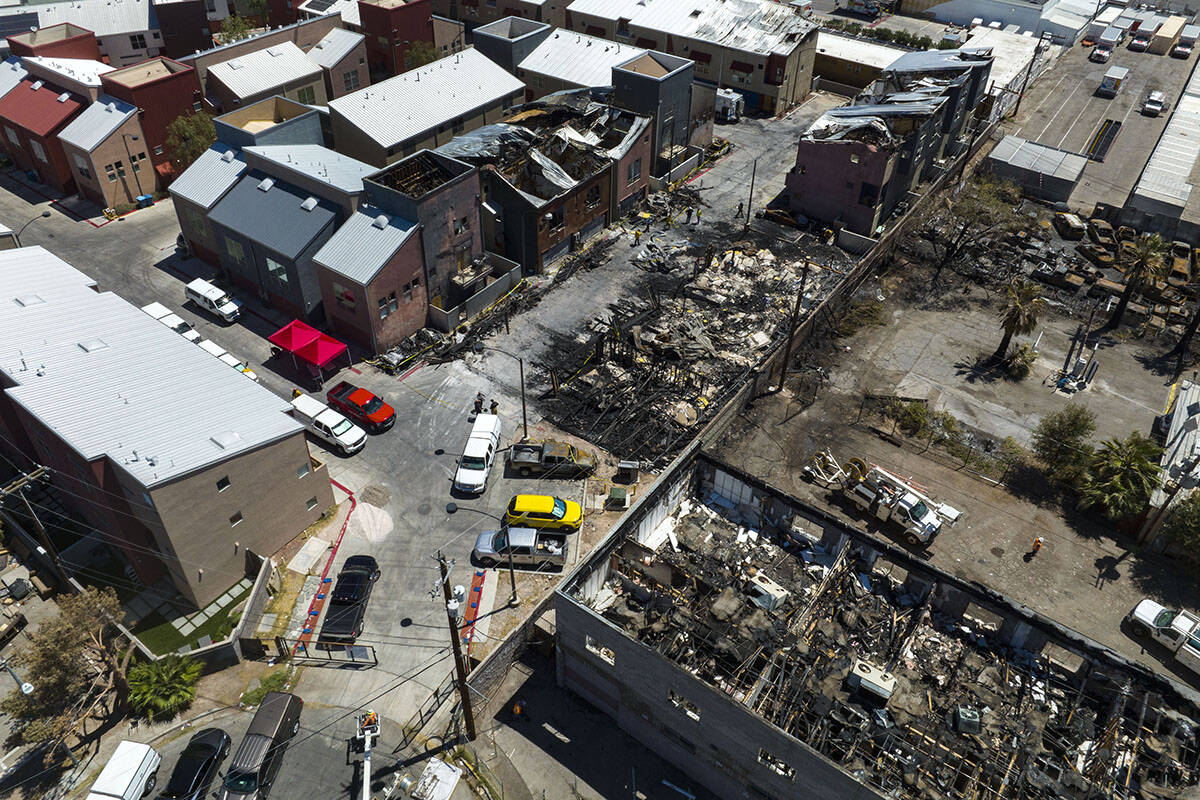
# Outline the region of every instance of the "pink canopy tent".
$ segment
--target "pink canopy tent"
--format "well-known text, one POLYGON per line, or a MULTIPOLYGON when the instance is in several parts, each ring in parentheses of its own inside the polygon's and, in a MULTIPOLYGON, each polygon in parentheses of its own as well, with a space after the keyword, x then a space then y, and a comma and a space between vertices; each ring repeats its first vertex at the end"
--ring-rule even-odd
POLYGON ((297 355, 313 369, 324 381, 323 369, 344 352, 347 357, 347 364, 351 364, 348 348, 345 344, 299 320, 294 320, 270 336, 268 341, 291 354, 294 366, 298 366, 296 359, 297 355))

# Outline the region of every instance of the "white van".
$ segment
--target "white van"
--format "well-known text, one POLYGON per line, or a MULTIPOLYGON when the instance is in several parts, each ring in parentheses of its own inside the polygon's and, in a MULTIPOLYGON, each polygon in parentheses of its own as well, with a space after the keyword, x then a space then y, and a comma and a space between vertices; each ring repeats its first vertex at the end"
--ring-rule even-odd
POLYGON ((501 422, 499 416, 492 414, 478 414, 458 465, 454 480, 454 488, 460 491, 476 494, 482 493, 485 489, 500 441, 501 431, 501 422))
POLYGON ((234 300, 226 293, 209 282, 198 278, 187 284, 185 288, 185 294, 187 299, 191 300, 204 309, 230 322, 236 320, 240 315, 241 304, 234 300))
POLYGON ((365 432, 341 414, 312 397, 302 394, 298 394, 291 400, 292 416, 303 423, 311 433, 348 455, 356 453, 364 447, 367 437, 365 432))
POLYGON ((137 800, 151 793, 157 784, 157 771, 161 762, 161 755, 148 745, 129 741, 121 741, 88 793, 86 800, 137 800))

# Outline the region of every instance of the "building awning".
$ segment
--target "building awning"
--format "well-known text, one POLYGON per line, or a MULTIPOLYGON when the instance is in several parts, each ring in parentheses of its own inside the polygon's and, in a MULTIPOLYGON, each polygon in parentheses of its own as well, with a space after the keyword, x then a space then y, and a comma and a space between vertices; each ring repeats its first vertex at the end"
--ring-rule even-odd
POLYGON ((733 61, 730 66, 732 70, 747 73, 753 73, 754 69, 753 65, 749 63, 741 61, 733 61))
POLYGON ((345 344, 299 320, 294 320, 270 336, 268 341, 292 355, 294 361, 297 356, 320 371, 344 352, 350 365, 348 349, 345 344))
POLYGON ((711 62, 712 55, 707 52, 699 50, 691 50, 689 54, 690 57, 694 62, 707 64, 711 62))

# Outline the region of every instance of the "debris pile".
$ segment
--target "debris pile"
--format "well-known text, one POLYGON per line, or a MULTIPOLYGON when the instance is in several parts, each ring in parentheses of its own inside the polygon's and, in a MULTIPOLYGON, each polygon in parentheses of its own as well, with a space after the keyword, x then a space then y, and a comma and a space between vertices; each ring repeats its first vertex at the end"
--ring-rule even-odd
MULTIPOLYGON (((848 543, 831 550, 754 525, 729 502, 710 495, 704 504, 687 500, 641 544, 626 538, 613 554, 608 582, 590 603, 595 610, 690 673, 806 743, 887 797, 935 800, 1195 798, 1200 775, 1193 706, 1109 665, 1101 667, 1069 651, 1036 653, 1009 645, 1000 635, 1007 621, 967 600, 938 597, 926 580, 848 543), (942 601, 959 610, 953 617, 940 609, 942 601)), ((780 761, 777 770, 795 769, 780 761)))

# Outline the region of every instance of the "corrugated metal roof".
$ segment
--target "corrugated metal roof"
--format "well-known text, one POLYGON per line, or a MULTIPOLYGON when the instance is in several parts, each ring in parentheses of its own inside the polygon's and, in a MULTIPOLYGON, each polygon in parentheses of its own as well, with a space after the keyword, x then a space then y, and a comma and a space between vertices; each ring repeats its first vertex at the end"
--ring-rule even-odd
POLYGON ((114 70, 114 67, 99 61, 87 59, 41 57, 31 56, 24 59, 27 67, 32 65, 43 69, 34 71, 45 73, 47 78, 53 80, 56 75, 87 86, 97 87, 101 85, 100 76, 114 70))
POLYGON ((1084 156, 1026 140, 1017 136, 1007 135, 993 149, 987 158, 1015 167, 1040 174, 1077 182, 1088 161, 1084 156))
POLYGON ((357 27, 361 27, 360 11, 357 0, 314 0, 307 0, 296 10, 318 16, 327 16, 339 13, 343 21, 357 27))
POLYGON ((209 66, 207 73, 209 77, 215 77, 239 98, 246 98, 270 92, 289 83, 308 77, 315 77, 321 74, 321 67, 292 42, 286 41, 209 66))
POLYGON ((558 28, 518 64, 518 68, 549 76, 578 87, 600 87, 612 85, 612 67, 646 54, 646 50, 558 28))
MULTIPOLYGON (((153 30, 159 28, 152 2, 148 0, 76 0, 72 2, 62 2, 4 7, 0 8, 0 17, 36 14, 39 28, 45 28, 64 23, 71 23, 91 31, 98 37, 119 34, 127 34, 153 30)), ((22 30, 28 30, 27 24, 22 30)))
POLYGON ((416 222, 390 215, 374 206, 361 206, 314 256, 314 261, 355 282, 364 285, 370 282, 391 257, 416 229, 416 222))
POLYGON ((629 19, 631 27, 656 31, 754 53, 790 53, 817 25, 797 14, 786 4, 754 0, 617 0, 575 0, 567 8, 568 14, 585 14, 609 20, 629 19))
POLYGON ((15 57, 11 57, 0 63, 0 97, 2 97, 17 86, 20 82, 27 74, 21 63, 20 59, 15 57))
POLYGON ((286 413, 287 402, 209 355, 111 292, 94 293, 95 282, 40 246, 0 252, 0 369, 20 385, 4 390, 87 460, 107 456, 145 486, 154 486, 276 440, 299 433, 303 427, 286 413))
POLYGON ((101 95, 94 102, 60 132, 59 139, 65 142, 90 152, 104 141, 138 110, 135 106, 106 95, 101 95))
POLYGON ((841 36, 823 30, 818 33, 817 46, 817 53, 831 57, 881 69, 886 68, 907 51, 869 40, 841 36))
POLYGON ((1187 206, 1195 188, 1189 179, 1200 161, 1200 138, 1195 133, 1200 130, 1200 70, 1195 70, 1180 96, 1168 122, 1131 193, 1129 204, 1139 209, 1139 200, 1145 201, 1140 206, 1142 210, 1152 211, 1154 205, 1159 203, 1176 208, 1180 215, 1187 206))
POLYGON ((247 168, 243 156, 233 148, 218 141, 200 156, 177 178, 171 183, 169 190, 172 196, 183 198, 205 209, 211 208, 232 187, 247 168))
POLYGON ((38 83, 26 77, 0 100, 0 116, 41 136, 45 136, 79 112, 86 103, 76 95, 66 92, 66 99, 60 102, 59 98, 65 94, 50 85, 41 85, 38 89, 32 88, 38 83))
POLYGON ((308 52, 308 57, 325 69, 331 69, 344 58, 361 42, 365 39, 364 35, 341 28, 334 28, 308 52))
POLYGON ((255 169, 243 176, 209 213, 209 219, 289 259, 294 259, 309 246, 322 230, 338 216, 339 207, 324 198, 314 198, 316 202, 309 211, 301 206, 313 196, 309 192, 276 179, 267 191, 258 187, 268 175, 255 169))
MULTIPOLYGON (((1163 469, 1161 480, 1175 480, 1187 491, 1197 486, 1196 472, 1186 470, 1193 458, 1200 455, 1200 427, 1195 423, 1200 422, 1200 384, 1185 379, 1179 383, 1173 405, 1161 462, 1163 469)), ((1150 501, 1151 506, 1160 507, 1167 497, 1160 484, 1153 492, 1150 501)))
POLYGON ((273 174, 280 171, 300 174, 326 183, 341 191, 351 194, 361 193, 363 189, 363 177, 378 172, 378 168, 318 145, 278 145, 274 146, 248 146, 243 149, 251 168, 262 169, 273 174))
POLYGON ((460 52, 331 101, 329 105, 330 114, 339 115, 380 145, 389 147, 418 136, 448 121, 522 90, 524 84, 473 48, 460 52))

